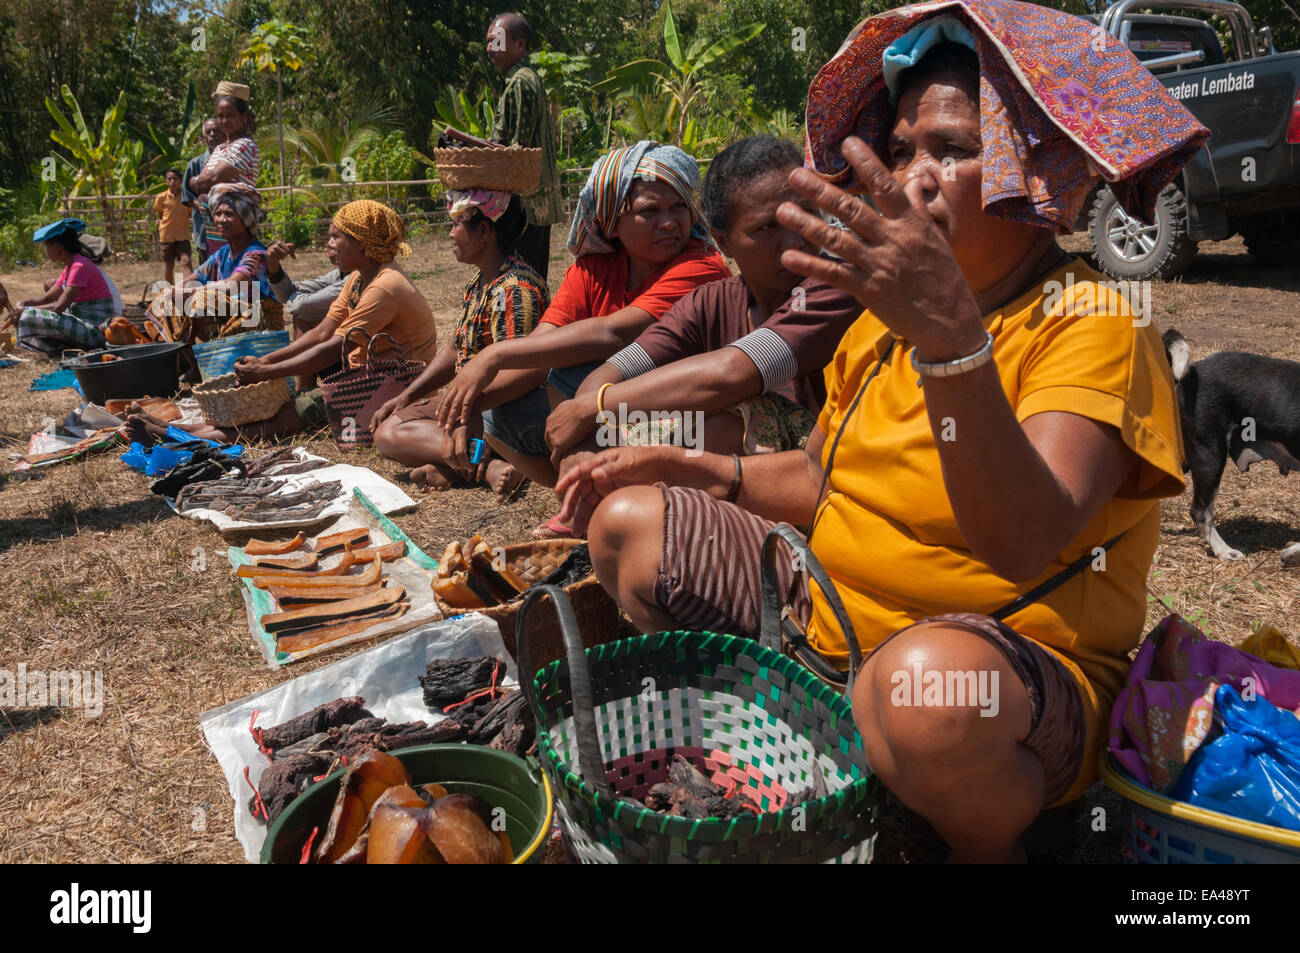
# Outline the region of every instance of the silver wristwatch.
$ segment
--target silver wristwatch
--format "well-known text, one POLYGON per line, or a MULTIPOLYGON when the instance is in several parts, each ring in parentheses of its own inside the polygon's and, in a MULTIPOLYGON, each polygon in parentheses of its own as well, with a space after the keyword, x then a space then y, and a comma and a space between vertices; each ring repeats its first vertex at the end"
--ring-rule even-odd
MULTIPOLYGON (((986 339, 982 347, 973 354, 952 361, 931 363, 918 361, 914 349, 910 356, 912 368, 923 377, 949 377, 963 374, 981 367, 991 361, 993 352, 993 336, 986 330, 986 339)), ((922 383, 918 378, 918 387, 922 383)))

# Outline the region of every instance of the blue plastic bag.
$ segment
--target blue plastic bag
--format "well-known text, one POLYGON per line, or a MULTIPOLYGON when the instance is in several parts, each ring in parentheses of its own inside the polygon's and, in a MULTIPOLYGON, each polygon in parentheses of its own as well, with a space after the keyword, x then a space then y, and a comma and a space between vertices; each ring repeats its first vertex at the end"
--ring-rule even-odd
POLYGON ((168 426, 166 435, 174 440, 170 443, 158 443, 147 449, 137 442, 132 442, 127 452, 120 455, 120 459, 130 467, 149 476, 162 476, 174 468, 190 461, 195 448, 204 445, 215 448, 221 447, 224 455, 235 457, 243 456, 244 446, 236 444, 223 447, 215 442, 198 438, 178 428, 168 426))
POLYGON ((1215 694, 1215 721, 1224 729, 1221 735, 1203 745, 1190 759, 1172 795, 1188 803, 1252 821, 1300 831, 1300 720, 1292 713, 1279 708, 1260 696, 1245 702, 1231 684, 1221 685, 1215 694))

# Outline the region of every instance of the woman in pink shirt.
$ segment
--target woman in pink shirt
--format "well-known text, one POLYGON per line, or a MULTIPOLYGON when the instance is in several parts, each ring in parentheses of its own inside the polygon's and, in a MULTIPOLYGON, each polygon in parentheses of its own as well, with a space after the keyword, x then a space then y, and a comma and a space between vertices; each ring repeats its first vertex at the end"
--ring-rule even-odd
POLYGON ((43 243, 47 258, 64 267, 58 278, 43 296, 17 302, 17 343, 26 348, 48 354, 56 354, 67 348, 103 348, 106 344, 103 327, 114 315, 114 303, 109 285, 102 271, 81 252, 78 235, 85 225, 76 219, 65 219, 36 231, 32 241, 43 243))

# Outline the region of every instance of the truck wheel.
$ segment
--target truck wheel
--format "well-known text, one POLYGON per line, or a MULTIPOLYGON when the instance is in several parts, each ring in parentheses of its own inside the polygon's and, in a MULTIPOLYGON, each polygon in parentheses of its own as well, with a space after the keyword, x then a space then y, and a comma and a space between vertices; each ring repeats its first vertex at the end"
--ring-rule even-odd
POLYGON ((1241 229, 1248 252, 1263 265, 1277 268, 1296 267, 1300 262, 1300 213, 1292 212, 1241 229))
POLYGON ((1188 237, 1187 204, 1183 193, 1172 183, 1161 192, 1156 205, 1156 222, 1149 225, 1130 215, 1120 206, 1109 187, 1098 190, 1089 217, 1089 233, 1094 257, 1100 269, 1115 278, 1130 279, 1166 278, 1177 274, 1187 267, 1197 253, 1197 243, 1188 237))

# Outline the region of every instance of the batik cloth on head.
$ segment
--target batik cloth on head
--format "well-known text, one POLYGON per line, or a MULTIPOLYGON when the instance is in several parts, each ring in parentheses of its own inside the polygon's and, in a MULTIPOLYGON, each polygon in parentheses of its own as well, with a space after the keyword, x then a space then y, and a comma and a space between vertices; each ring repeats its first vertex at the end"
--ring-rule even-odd
POLYGON ((982 200, 986 213, 1068 233, 1098 178, 1106 180, 1125 209, 1151 222, 1159 193, 1200 148, 1210 134, 1118 40, 1082 18, 1017 0, 944 0, 899 8, 863 21, 816 76, 808 93, 805 148, 808 167, 851 192, 865 191, 839 150, 847 135, 858 135, 880 156, 886 156, 895 110, 886 76, 885 53, 901 56, 952 37, 932 34, 925 21, 948 18, 967 28, 980 64, 980 104, 983 157, 982 200))
POLYGON ((261 204, 261 196, 256 188, 241 182, 221 183, 212 187, 207 196, 209 205, 214 215, 219 205, 226 204, 232 208, 250 234, 255 235, 264 215, 261 204))
POLYGON ((474 188, 465 190, 448 190, 447 195, 448 210, 453 220, 477 208, 489 220, 495 222, 506 212, 514 193, 510 192, 474 188))
POLYGON ((568 248, 575 257, 613 252, 614 247, 611 241, 618 217, 625 211, 633 182, 637 179, 667 182, 690 207, 692 219, 691 238, 709 241, 709 236, 698 207, 697 196, 700 180, 698 166, 693 157, 676 147, 643 140, 631 146, 613 150, 596 161, 580 194, 568 238, 568 248))
POLYGON ((362 244, 365 255, 380 263, 391 261, 400 253, 404 259, 410 255, 411 249, 404 241, 404 225, 399 215, 392 209, 376 201, 365 199, 351 202, 340 208, 333 218, 333 225, 362 244))

